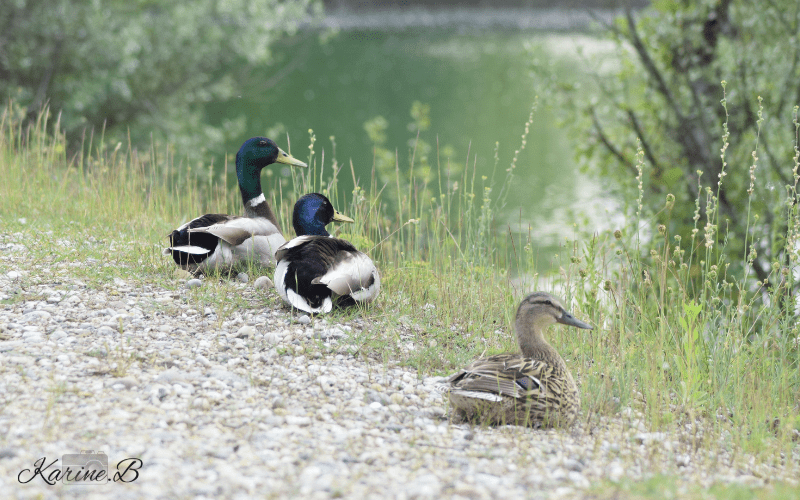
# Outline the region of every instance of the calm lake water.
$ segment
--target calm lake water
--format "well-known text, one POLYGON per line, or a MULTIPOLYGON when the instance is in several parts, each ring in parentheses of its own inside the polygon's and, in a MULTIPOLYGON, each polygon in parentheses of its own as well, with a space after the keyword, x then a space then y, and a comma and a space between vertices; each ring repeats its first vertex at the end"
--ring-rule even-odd
MULTIPOLYGON (((317 139, 315 150, 326 154, 326 167, 332 151, 330 136, 335 136, 337 160, 341 163, 352 161, 357 175, 366 183, 373 165, 373 145, 363 125, 379 115, 387 121, 385 148, 398 151, 401 169, 408 166, 415 136, 410 111, 415 100, 430 106, 430 127, 419 136, 434 146, 431 162, 435 167, 435 141, 452 153, 450 160, 463 168, 469 150, 470 166, 477 160, 478 175, 490 176, 495 166, 495 143, 499 143, 498 177, 509 166, 538 92, 530 71, 533 58, 554 60, 560 79, 583 79, 574 48, 578 44, 592 44, 594 39, 576 32, 549 32, 522 27, 455 23, 422 23, 412 20, 389 29, 344 27, 335 34, 305 31, 274 48, 275 64, 261 73, 247 75, 245 94, 229 101, 207 105, 207 118, 210 125, 221 126, 227 121, 245 120, 245 135, 269 134, 284 148, 289 133, 293 154, 303 160, 307 155, 308 129, 313 129, 317 139)), ((565 131, 556 126, 555 110, 549 105, 546 95, 541 95, 524 151, 519 156, 513 190, 509 193, 507 220, 548 228, 550 238, 572 232, 569 221, 558 220, 560 211, 582 199, 594 197, 598 193, 576 173, 573 153, 565 131)), ((228 152, 235 152, 242 140, 235 138, 227 146, 228 152)), ((352 188, 348 173, 341 188, 348 191, 352 188)), ((360 23, 344 16, 354 27, 380 23, 360 23)), ((335 17, 327 20, 328 26, 343 26, 335 17)), ((505 18, 519 20, 523 17, 511 15, 505 18)))

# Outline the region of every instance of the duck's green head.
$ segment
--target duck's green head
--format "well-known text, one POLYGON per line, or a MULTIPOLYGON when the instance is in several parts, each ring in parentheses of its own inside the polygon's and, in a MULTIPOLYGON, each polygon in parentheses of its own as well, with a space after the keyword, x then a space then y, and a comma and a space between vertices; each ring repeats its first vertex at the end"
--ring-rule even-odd
POLYGON ((244 199, 249 200, 261 194, 260 173, 263 168, 274 163, 280 163, 292 166, 307 167, 307 164, 295 158, 278 147, 274 141, 265 137, 253 137, 244 142, 236 156, 236 165, 237 177, 244 199))
POLYGON ((299 198, 294 207, 293 216, 293 226, 298 236, 308 235, 329 236, 329 234, 325 228, 327 224, 334 221, 341 222, 354 222, 352 219, 337 212, 332 205, 328 198, 321 194, 317 193, 310 193, 299 198))

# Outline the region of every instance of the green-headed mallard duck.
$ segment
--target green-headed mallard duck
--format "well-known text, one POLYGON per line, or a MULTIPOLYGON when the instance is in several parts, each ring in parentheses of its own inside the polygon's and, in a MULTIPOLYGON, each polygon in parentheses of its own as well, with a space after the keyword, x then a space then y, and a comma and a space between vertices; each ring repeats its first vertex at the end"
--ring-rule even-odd
POLYGON ((205 272, 211 269, 229 269, 239 264, 249 261, 265 265, 275 262, 275 253, 286 241, 282 234, 276 217, 266 200, 261 187, 260 174, 262 169, 270 164, 277 163, 300 167, 308 167, 305 163, 296 159, 282 150, 270 139, 263 137, 254 137, 245 142, 236 154, 236 171, 245 211, 244 217, 222 214, 205 214, 186 223, 168 235, 170 246, 163 251, 165 255, 171 255, 180 267, 194 273, 205 272))
POLYGON ((449 393, 450 404, 454 408, 457 418, 485 423, 539 426, 566 426, 573 422, 579 411, 579 397, 577 387, 562 357, 544 338, 542 334, 547 327, 556 322, 585 329, 593 329, 589 325, 577 319, 567 312, 559 300, 546 292, 535 292, 526 297, 519 306, 516 314, 515 327, 521 354, 500 354, 477 360, 461 371, 447 379, 445 388, 449 393))
POLYGON ((355 302, 370 302, 377 296, 380 289, 380 276, 372 260, 346 240, 331 237, 324 226, 333 221, 350 222, 354 220, 337 212, 326 197, 317 193, 303 195, 296 203, 293 212, 293 226, 298 236, 280 247, 276 255, 277 261, 274 281, 276 289, 283 299, 293 307, 309 313, 327 313, 332 309, 333 303, 337 298, 344 304, 355 302))

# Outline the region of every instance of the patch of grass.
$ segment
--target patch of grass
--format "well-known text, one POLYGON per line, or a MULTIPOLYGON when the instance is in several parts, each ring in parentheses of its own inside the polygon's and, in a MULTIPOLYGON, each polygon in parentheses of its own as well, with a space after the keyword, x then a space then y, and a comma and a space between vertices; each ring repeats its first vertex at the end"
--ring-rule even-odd
POLYGON ((736 500, 789 500, 797 498, 799 487, 784 483, 772 483, 765 487, 756 487, 738 484, 715 484, 705 487, 687 483, 686 479, 672 476, 657 476, 637 483, 624 480, 618 483, 607 482, 593 487, 582 497, 591 500, 642 500, 651 499, 668 500, 672 499, 691 500, 709 500, 713 499, 736 500))

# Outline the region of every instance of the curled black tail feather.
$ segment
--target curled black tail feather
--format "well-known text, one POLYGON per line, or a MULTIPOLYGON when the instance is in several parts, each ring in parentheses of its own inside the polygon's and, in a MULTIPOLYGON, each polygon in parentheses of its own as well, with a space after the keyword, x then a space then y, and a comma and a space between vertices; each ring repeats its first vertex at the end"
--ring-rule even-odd
POLYGON ((219 242, 219 238, 213 234, 202 232, 190 232, 191 229, 207 227, 225 220, 228 216, 221 214, 206 214, 191 221, 187 224, 169 234, 169 238, 172 256, 175 262, 180 266, 185 266, 191 264, 198 264, 202 262, 214 252, 219 242), (208 251, 203 254, 194 254, 173 249, 174 247, 189 246, 189 245, 203 248, 208 251))
POLYGON ((198 264, 202 262, 212 254, 218 243, 219 238, 213 235, 206 233, 189 233, 187 228, 181 231, 175 230, 168 236, 170 242, 171 254, 176 264, 180 266, 185 266, 189 264, 198 264), (173 247, 191 245, 206 248, 208 252, 201 254, 188 253, 177 250, 173 247))

